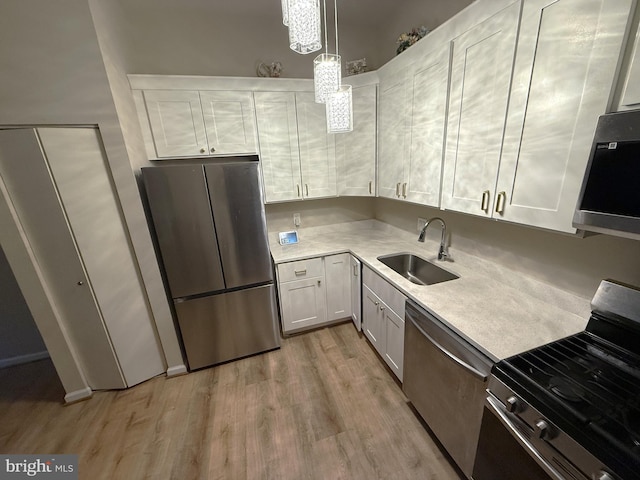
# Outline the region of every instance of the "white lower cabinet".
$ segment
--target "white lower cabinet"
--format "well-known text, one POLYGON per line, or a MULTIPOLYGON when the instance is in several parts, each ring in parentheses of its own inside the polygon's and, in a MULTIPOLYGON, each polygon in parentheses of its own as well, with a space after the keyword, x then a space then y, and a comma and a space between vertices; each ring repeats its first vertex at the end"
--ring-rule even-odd
POLYGON ((377 351, 401 382, 403 377, 404 333, 404 304, 407 298, 394 287, 377 275, 371 270, 365 267, 363 271, 362 299, 362 330, 377 351))
POLYGON ((361 270, 361 262, 351 254, 350 259, 350 275, 351 283, 350 287, 351 291, 351 316, 354 324, 357 330, 361 332, 362 310, 362 293, 361 270))
POLYGON ((282 329, 285 334, 295 333, 335 321, 350 318, 352 309, 350 256, 348 253, 339 254, 279 264, 277 268, 279 296, 282 320, 282 329))

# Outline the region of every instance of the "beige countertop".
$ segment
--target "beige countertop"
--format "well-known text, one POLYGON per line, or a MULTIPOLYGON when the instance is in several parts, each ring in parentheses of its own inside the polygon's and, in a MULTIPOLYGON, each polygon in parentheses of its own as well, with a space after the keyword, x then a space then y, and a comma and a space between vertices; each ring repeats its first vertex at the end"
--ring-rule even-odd
MULTIPOLYGON (((299 244, 283 246, 279 245, 276 231, 269 234, 271 252, 276 264, 337 253, 350 252, 407 296, 420 304, 451 328, 494 360, 499 360, 575 333, 584 330, 590 313, 589 301, 519 274, 505 267, 457 250, 453 244, 448 250, 453 261, 437 261, 436 256, 439 243, 428 239, 423 243, 417 242, 417 236, 375 220, 367 220, 321 227, 308 228, 299 232, 299 244), (458 275, 458 279, 433 285, 425 286, 413 284, 379 261, 376 257, 401 252, 414 253, 458 275)), ((439 239, 439 227, 432 230, 439 239)))

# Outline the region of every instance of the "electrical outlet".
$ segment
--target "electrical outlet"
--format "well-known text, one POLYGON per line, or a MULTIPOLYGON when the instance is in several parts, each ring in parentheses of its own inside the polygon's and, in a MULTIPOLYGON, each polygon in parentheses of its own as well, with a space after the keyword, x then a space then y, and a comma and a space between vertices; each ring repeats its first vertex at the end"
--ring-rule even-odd
POLYGON ((301 223, 301 220, 300 213, 295 213, 293 214, 293 218, 294 226, 296 227, 300 227, 301 223))
POLYGON ((420 232, 424 226, 427 220, 423 218, 418 217, 417 224, 417 231, 420 232))

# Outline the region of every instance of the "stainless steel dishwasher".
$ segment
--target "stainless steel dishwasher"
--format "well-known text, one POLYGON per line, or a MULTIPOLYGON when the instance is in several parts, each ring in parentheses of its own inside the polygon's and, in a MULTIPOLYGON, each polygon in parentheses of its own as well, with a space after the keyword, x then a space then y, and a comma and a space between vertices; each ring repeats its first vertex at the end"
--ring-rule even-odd
POLYGON ((472 472, 484 405, 486 384, 493 362, 423 308, 410 300, 406 302, 405 319, 404 370, 403 390, 416 409, 465 475, 470 479, 472 472))

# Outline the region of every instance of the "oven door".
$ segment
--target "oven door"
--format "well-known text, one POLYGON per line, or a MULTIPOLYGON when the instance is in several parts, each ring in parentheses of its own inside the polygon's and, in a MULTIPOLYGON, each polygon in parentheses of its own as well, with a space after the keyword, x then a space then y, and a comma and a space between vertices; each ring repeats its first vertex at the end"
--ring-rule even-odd
POLYGON ((562 473, 541 454, 526 433, 530 428, 527 424, 514 415, 507 412, 503 404, 491 395, 486 398, 472 478, 476 480, 511 480, 515 479, 524 480, 589 480, 584 476, 576 471, 562 473))

